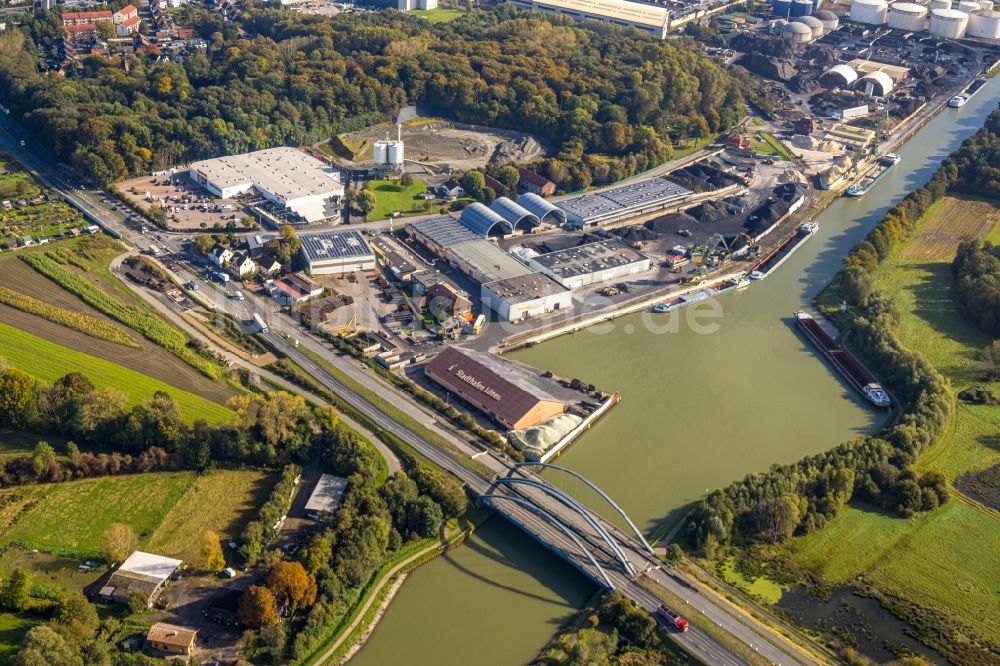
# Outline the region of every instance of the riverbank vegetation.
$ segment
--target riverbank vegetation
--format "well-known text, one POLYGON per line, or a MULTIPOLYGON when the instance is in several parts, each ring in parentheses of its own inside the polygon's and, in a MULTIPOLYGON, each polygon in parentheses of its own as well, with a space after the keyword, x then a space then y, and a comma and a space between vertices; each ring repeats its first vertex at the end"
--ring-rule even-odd
MULTIPOLYGON (((913 627, 913 635, 957 664, 986 664, 1000 658, 1000 606, 992 592, 1000 583, 982 536, 996 533, 998 514, 975 497, 961 494, 967 479, 990 473, 1000 461, 994 438, 1000 430, 1000 409, 986 404, 955 404, 956 395, 973 384, 982 390, 976 395, 998 395, 997 383, 981 383, 986 365, 980 354, 991 338, 962 320, 949 269, 951 252, 907 254, 904 249, 915 232, 940 223, 936 204, 949 191, 966 191, 979 182, 979 194, 1000 197, 1000 190, 988 188, 972 170, 999 156, 1000 112, 993 112, 982 129, 942 164, 930 181, 890 210, 845 261, 845 268, 819 300, 855 350, 892 391, 901 416, 877 435, 858 439, 793 465, 779 465, 713 493, 695 509, 687 536, 688 546, 711 559, 738 548, 745 572, 766 573, 786 584, 803 583, 820 594, 851 584, 859 594, 874 597, 913 627), (840 312, 839 303, 847 302, 848 312, 840 312)), ((970 240, 957 248, 955 276, 983 275, 993 249, 970 240)), ((842 636, 833 643, 845 648, 842 636)))
POLYGON ((25 27, 0 34, 0 96, 11 102, 12 112, 61 159, 103 183, 199 159, 282 145, 309 145, 386 119, 389 110, 413 103, 450 111, 460 122, 511 129, 541 135, 556 147, 556 155, 545 162, 541 170, 565 190, 581 190, 601 178, 614 181, 660 164, 671 157, 671 134, 700 139, 736 125, 744 112, 742 84, 688 40, 663 40, 608 24, 578 27, 574 21, 550 16, 528 16, 504 6, 437 24, 401 13, 345 14, 331 17, 297 14, 254 6, 229 23, 203 7, 184 8, 184 19, 209 46, 181 63, 135 54, 126 69, 100 55, 85 58, 82 69, 61 80, 39 74, 37 52, 61 36, 56 12, 38 13, 25 27))

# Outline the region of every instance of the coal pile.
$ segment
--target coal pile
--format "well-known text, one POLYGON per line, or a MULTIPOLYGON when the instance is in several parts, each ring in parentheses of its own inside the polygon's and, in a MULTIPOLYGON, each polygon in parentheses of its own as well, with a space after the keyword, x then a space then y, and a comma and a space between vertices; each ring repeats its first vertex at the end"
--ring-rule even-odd
POLYGON ((785 215, 790 207, 790 203, 782 199, 770 199, 753 211, 744 225, 749 235, 756 237, 765 232, 770 228, 784 215, 785 215))
POLYGON ((619 237, 623 242, 637 242, 655 240, 659 236, 652 231, 641 226, 633 226, 613 229, 612 233, 619 237))
POLYGON ((799 73, 793 61, 786 59, 754 53, 746 53, 735 62, 752 73, 765 78, 785 83, 796 77, 799 73))
POLYGON ((646 222, 644 225, 645 228, 657 234, 669 234, 676 233, 677 229, 682 229, 697 224, 697 220, 689 215, 682 213, 671 213, 646 222))
POLYGON ((670 180, 697 193, 720 189, 738 183, 739 179, 734 175, 707 164, 695 163, 670 174, 670 180))
POLYGON ((825 45, 814 44, 807 48, 802 59, 814 65, 832 65, 840 61, 839 55, 836 49, 825 45))
POLYGON ((721 221, 730 215, 727 205, 720 201, 706 201, 688 210, 688 213, 699 222, 706 223, 721 221))
POLYGON ((756 34, 749 32, 740 32, 729 40, 729 47, 737 51, 749 54, 759 54, 788 59, 798 59, 799 49, 788 41, 776 36, 756 34))

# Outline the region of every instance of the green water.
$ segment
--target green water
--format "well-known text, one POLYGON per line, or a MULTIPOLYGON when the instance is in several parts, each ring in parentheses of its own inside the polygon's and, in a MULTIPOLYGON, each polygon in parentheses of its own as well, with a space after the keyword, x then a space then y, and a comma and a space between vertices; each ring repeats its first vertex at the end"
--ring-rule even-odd
MULTIPOLYGON (((704 335, 691 329, 683 311, 677 332, 651 332, 645 324, 664 325, 663 315, 638 314, 616 320, 611 330, 593 329, 557 339, 515 354, 517 359, 564 376, 577 377, 622 394, 622 402, 557 461, 594 481, 626 510, 641 529, 648 533, 677 517, 707 491, 775 463, 796 460, 877 428, 884 415, 868 407, 793 330, 792 311, 809 305, 813 296, 838 270, 842 257, 861 239, 890 205, 927 181, 942 159, 978 128, 1000 98, 998 83, 993 80, 962 109, 943 111, 900 150, 903 161, 862 199, 839 199, 816 218, 821 229, 770 277, 742 292, 717 298, 722 316, 701 323, 718 325, 718 331, 704 335)), ((352 662, 372 666, 392 663, 451 665, 528 663, 557 627, 594 590, 588 582, 525 536, 495 518, 466 546, 417 570, 407 581, 367 645, 352 662)), ((576 483, 562 484, 598 509, 596 500, 576 483)))

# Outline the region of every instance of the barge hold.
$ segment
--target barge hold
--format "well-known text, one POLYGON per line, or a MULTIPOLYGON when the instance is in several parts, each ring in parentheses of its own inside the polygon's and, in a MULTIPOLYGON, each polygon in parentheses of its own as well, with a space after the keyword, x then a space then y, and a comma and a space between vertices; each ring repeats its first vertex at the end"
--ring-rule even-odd
POLYGON ((883 176, 894 168, 899 162, 901 158, 897 155, 893 153, 888 153, 878 159, 875 164, 868 169, 846 190, 845 195, 854 197, 861 196, 867 193, 883 176))
POLYGON ((795 312, 796 322, 808 338, 848 381, 859 392, 874 405, 881 408, 890 407, 891 401, 887 393, 852 355, 834 340, 813 316, 800 310, 795 312))
POLYGON ((799 227, 796 232, 787 238, 752 269, 748 276, 752 279, 764 279, 774 270, 780 266, 804 242, 818 231, 818 224, 814 222, 806 222, 799 227))

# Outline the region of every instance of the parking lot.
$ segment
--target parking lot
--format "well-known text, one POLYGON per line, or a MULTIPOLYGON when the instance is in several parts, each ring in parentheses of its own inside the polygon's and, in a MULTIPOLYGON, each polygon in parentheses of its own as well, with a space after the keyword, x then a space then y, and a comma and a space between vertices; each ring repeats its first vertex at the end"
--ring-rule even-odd
POLYGON ((171 228, 179 230, 195 230, 223 226, 232 226, 244 217, 243 204, 236 200, 223 200, 215 198, 192 181, 186 172, 180 172, 172 175, 162 176, 147 176, 120 182, 115 186, 128 198, 146 210, 155 206, 164 208, 171 228))

